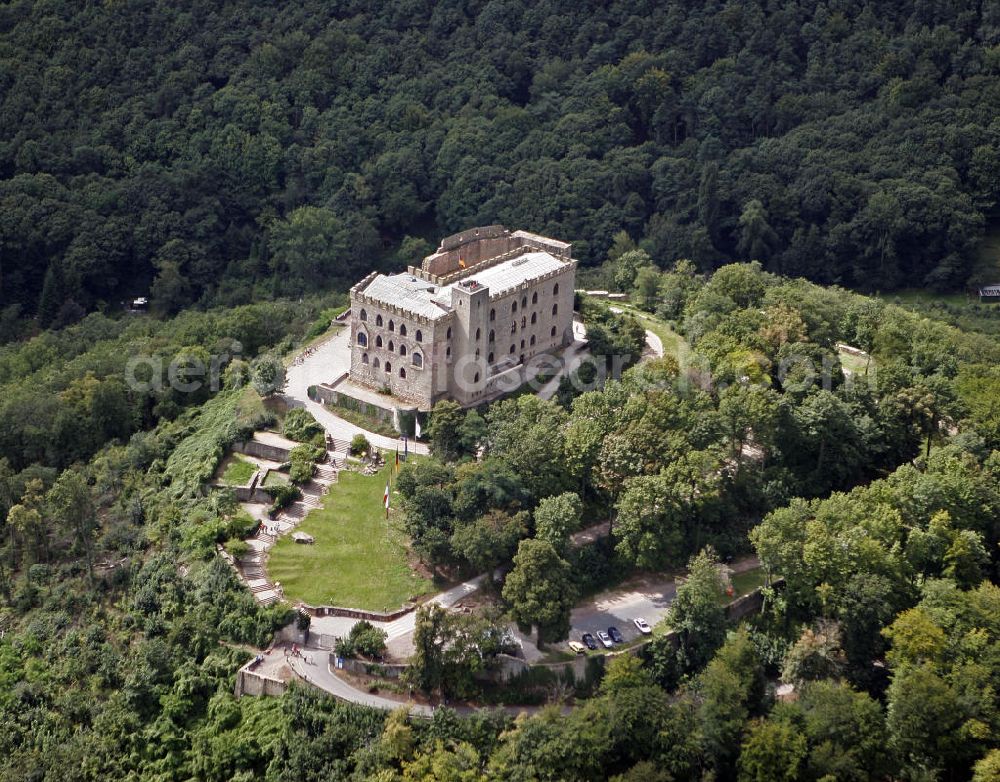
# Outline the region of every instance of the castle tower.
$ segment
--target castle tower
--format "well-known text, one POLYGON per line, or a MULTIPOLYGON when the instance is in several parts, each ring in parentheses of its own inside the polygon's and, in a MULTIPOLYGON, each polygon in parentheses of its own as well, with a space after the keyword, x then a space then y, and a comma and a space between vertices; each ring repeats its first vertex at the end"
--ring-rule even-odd
POLYGON ((488 330, 489 288, 471 278, 457 283, 452 290, 452 304, 455 315, 452 339, 452 365, 450 395, 462 404, 473 402, 486 386, 488 370, 486 360, 486 341, 488 330))

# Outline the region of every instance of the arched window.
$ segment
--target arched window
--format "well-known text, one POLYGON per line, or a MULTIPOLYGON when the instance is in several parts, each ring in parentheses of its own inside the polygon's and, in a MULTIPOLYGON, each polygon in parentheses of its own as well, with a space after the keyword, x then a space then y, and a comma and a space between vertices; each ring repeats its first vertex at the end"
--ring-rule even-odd
POLYGON ((533 334, 530 338, 530 345, 533 346, 536 344, 536 338, 533 334))
POLYGON ((407 354, 407 349, 405 345, 401 343, 400 347, 399 352, 401 356, 406 356, 407 354))
POLYGON ((555 337, 556 335, 557 330, 555 326, 554 325, 551 329, 550 334, 551 337, 555 337))
POLYGON ((392 364, 387 361, 384 366, 384 371, 387 373, 391 373, 392 369, 391 365, 392 364))
POLYGON ((478 383, 480 379, 480 373, 476 372, 474 376, 474 383, 478 383))
POLYGON ((357 344, 363 347, 366 347, 368 343, 368 339, 366 333, 362 331, 357 332, 357 344))
POLYGON ((388 327, 389 332, 394 332, 395 328, 394 322, 393 320, 389 320, 388 327))
POLYGON ((415 338, 418 343, 422 342, 422 332, 419 328, 415 333, 415 338))
POLYGON ((375 357, 372 364, 373 368, 378 369, 380 366, 380 361, 378 357, 375 357))
POLYGON ((496 316, 496 312, 495 308, 491 308, 490 312, 489 319, 491 322, 495 321, 496 316))
POLYGON ((525 348, 525 341, 523 338, 520 342, 520 346, 522 350, 525 348))
POLYGON ((478 347, 475 351, 475 357, 477 360, 480 356, 480 350, 478 347))
POLYGON ((517 325, 516 321, 512 321, 511 324, 511 334, 512 334, 516 333, 517 329, 517 325))
POLYGON ((558 311, 558 306, 557 304, 553 304, 552 309, 552 314, 553 316, 557 315, 558 311))
POLYGON ((532 313, 531 318, 531 324, 533 324, 533 325, 537 323, 537 313, 532 313))
POLYGON ((405 379, 406 377, 406 369, 401 367, 399 370, 399 377, 405 379))
POLYGON ((415 351, 412 355, 412 362, 414 366, 418 367, 422 367, 422 353, 415 351))
POLYGON ((491 344, 495 341, 495 330, 491 329, 488 336, 488 340, 491 344))
POLYGON ((553 296, 554 296, 558 295, 559 291, 559 285, 558 283, 554 285, 553 290, 553 296))
POLYGON ((488 363, 493 365, 494 361, 494 354, 495 353, 491 352, 488 355, 488 363))
POLYGON ((376 326, 381 327, 383 324, 383 319, 381 315, 379 313, 376 318, 376 326))
POLYGON ((360 321, 365 322, 367 322, 367 313, 365 309, 361 309, 359 316, 360 321))
POLYGON ((536 290, 532 296, 532 305, 537 304, 538 299, 538 295, 536 290))
POLYGON ((376 348, 382 348, 383 346, 383 341, 381 335, 377 335, 376 340, 376 348))
POLYGON ((522 308, 526 308, 527 304, 527 297, 523 296, 521 300, 521 306, 522 308))
POLYGON ((452 337, 452 329, 450 326, 447 330, 446 334, 446 338, 450 340, 452 337))
POLYGON ((527 321, 526 317, 522 317, 521 322, 521 328, 523 329, 527 326, 527 321))
POLYGON ((518 306, 516 301, 515 300, 512 304, 512 313, 516 313, 517 309, 517 305, 518 306))
POLYGON ((516 350, 516 345, 511 343, 509 351, 510 354, 514 354, 516 350))
POLYGON ((449 345, 446 350, 446 358, 450 358, 451 356, 451 348, 449 345))
POLYGON ((406 336, 407 334, 407 329, 405 325, 406 324, 401 324, 400 327, 399 332, 400 336, 406 336))
POLYGON ((369 357, 367 353, 363 353, 361 360, 362 364, 368 365, 369 361, 369 357))
POLYGON ((390 340, 388 344, 387 348, 389 352, 394 352, 394 345, 393 341, 390 340))
POLYGON ((481 338, 481 329, 477 328, 475 336, 476 341, 479 341, 481 338))

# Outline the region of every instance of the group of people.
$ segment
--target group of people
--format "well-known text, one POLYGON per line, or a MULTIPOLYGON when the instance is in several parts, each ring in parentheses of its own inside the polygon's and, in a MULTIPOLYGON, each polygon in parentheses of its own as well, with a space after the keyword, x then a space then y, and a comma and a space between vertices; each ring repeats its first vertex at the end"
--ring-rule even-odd
POLYGON ((310 347, 294 358, 293 365, 298 365, 304 362, 305 359, 311 356, 315 353, 316 349, 315 347, 310 347))

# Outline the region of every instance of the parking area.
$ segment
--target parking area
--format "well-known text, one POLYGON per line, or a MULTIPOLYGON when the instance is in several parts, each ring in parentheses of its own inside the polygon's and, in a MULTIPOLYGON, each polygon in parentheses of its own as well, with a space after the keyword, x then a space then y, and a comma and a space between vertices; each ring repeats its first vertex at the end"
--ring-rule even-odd
POLYGON ((578 641, 585 632, 595 636, 600 631, 606 632, 610 626, 616 626, 628 643, 642 635, 633 622, 636 617, 644 618, 650 625, 654 625, 667 615, 671 603, 676 595, 676 585, 673 577, 661 579, 647 577, 633 580, 613 590, 596 595, 575 608, 572 613, 570 639, 578 641))
MULTIPOLYGON (((677 583, 673 575, 649 575, 635 577, 616 587, 587 599, 572 611, 569 641, 579 641, 586 632, 597 638, 597 632, 607 632, 610 626, 616 627, 624 638, 624 644, 633 641, 643 636, 634 623, 635 618, 643 618, 650 626, 654 626, 666 617, 676 595, 677 583)), ((756 557, 748 557, 727 565, 738 596, 743 593, 742 583, 757 585, 751 574, 758 571, 759 563, 756 557)))

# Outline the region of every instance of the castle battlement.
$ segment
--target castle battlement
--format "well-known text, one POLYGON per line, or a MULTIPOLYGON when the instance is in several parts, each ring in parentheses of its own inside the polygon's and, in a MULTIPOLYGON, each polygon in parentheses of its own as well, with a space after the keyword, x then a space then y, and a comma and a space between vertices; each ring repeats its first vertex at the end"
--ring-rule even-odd
POLYGON ((496 389, 495 375, 520 367, 530 356, 559 349, 572 341, 572 310, 577 262, 571 258, 569 243, 495 225, 472 229, 444 238, 435 254, 425 257, 420 267, 409 266, 404 273, 389 275, 372 272, 351 289, 351 381, 367 387, 389 391, 398 399, 417 403, 421 409, 429 409, 438 399, 448 397, 464 405, 478 404, 496 389), (512 325, 509 332, 495 339, 494 317, 512 325), (456 377, 467 369, 470 377, 456 377))

